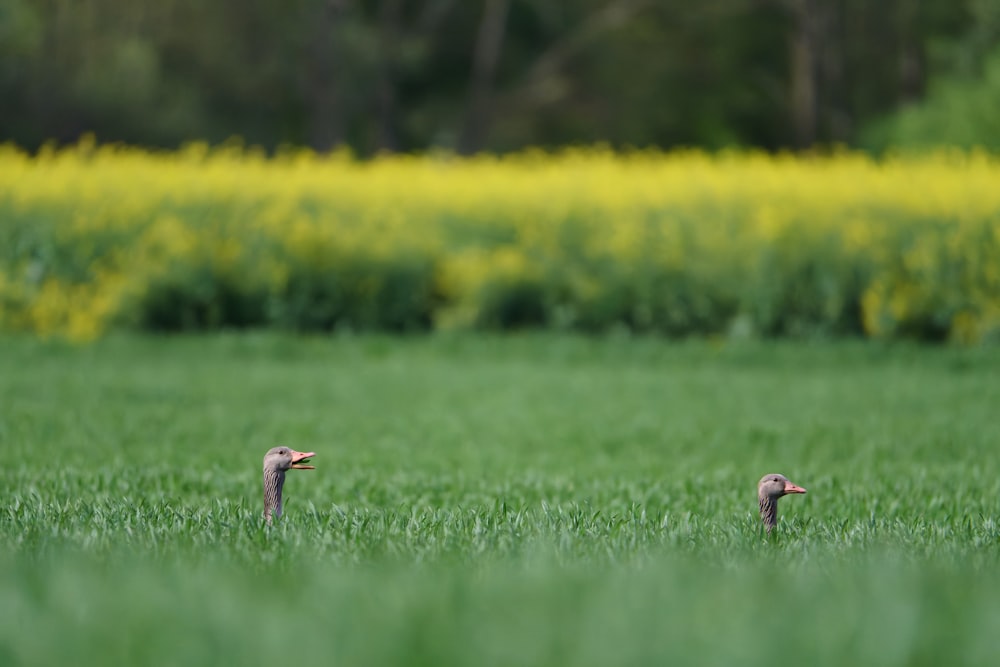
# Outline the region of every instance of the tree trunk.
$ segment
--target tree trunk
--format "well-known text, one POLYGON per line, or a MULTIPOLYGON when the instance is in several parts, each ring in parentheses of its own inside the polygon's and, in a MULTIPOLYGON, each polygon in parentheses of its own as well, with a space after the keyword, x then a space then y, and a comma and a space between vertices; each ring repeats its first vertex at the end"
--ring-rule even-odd
POLYGON ((494 77, 502 46, 505 31, 509 0, 485 0, 484 12, 480 23, 473 57, 472 72, 469 89, 469 100, 462 132, 458 145, 458 151, 463 154, 472 154, 482 149, 485 139, 488 135, 491 118, 490 109, 494 77))
POLYGON ((821 45, 822 50, 818 69, 820 73, 819 82, 818 124, 823 126, 823 137, 837 143, 848 143, 855 131, 850 102, 850 82, 846 74, 848 65, 847 61, 848 39, 845 33, 845 8, 843 2, 831 2, 827 0, 820 24, 824 38, 821 45))
POLYGON ((902 103, 915 101, 923 96, 925 79, 924 70, 924 59, 916 26, 918 19, 918 3, 914 0, 901 0, 898 19, 899 51, 898 55, 899 67, 899 98, 902 103))
POLYGON ((340 0, 326 0, 320 4, 316 13, 309 56, 310 65, 307 72, 305 96, 308 118, 308 144, 316 151, 324 152, 332 149, 344 142, 342 110, 338 94, 336 32, 337 22, 344 3, 340 0))
POLYGON ((398 43, 401 37, 400 23, 402 0, 384 0, 380 9, 380 31, 381 59, 377 92, 377 150, 393 152, 398 148, 395 125, 397 95, 396 86, 396 72, 398 53, 398 43))
POLYGON ((816 30, 815 4, 814 0, 790 0, 789 5, 792 12, 793 26, 790 38, 790 103, 794 146, 799 149, 807 148, 815 144, 817 125, 817 101, 816 60, 818 49, 816 30))

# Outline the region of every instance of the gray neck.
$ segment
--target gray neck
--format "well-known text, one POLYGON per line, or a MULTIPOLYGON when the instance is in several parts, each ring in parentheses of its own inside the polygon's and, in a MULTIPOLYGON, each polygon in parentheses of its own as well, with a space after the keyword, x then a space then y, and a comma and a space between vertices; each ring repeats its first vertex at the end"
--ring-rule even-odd
POLYGON ((282 512, 282 489, 285 478, 285 472, 281 470, 277 470, 265 468, 263 480, 264 494, 264 516, 267 523, 271 524, 272 520, 279 518, 282 512))
POLYGON ((777 499, 769 496, 759 496, 760 515, 768 533, 774 529, 777 524, 778 515, 777 508, 777 499))

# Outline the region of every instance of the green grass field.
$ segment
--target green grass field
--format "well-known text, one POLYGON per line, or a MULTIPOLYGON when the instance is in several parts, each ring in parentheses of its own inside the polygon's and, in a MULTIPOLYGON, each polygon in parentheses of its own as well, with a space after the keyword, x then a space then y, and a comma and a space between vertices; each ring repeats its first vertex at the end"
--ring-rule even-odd
POLYGON ((385 338, 375 337, 294 338, 275 335, 220 335, 182 338, 113 338, 85 348, 11 337, 0 343, 0 665, 602 665, 995 665, 1000 658, 1000 348, 963 349, 847 343, 714 344, 554 336, 385 338), (276 443, 317 452, 316 470, 289 472, 284 518, 273 530, 262 526, 260 464, 264 452, 276 443), (756 517, 755 481, 766 472, 783 472, 810 492, 782 500, 780 532, 766 540, 756 517))

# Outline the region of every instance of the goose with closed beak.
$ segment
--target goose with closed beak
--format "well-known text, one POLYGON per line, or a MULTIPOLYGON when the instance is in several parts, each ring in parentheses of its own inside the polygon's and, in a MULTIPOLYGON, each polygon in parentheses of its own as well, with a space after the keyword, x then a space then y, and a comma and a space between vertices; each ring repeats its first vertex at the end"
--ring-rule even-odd
POLYGON ((758 483, 758 494, 760 515, 768 534, 776 527, 778 521, 777 502, 783 496, 790 494, 806 494, 806 489, 796 485, 781 474, 772 473, 764 476, 758 483))

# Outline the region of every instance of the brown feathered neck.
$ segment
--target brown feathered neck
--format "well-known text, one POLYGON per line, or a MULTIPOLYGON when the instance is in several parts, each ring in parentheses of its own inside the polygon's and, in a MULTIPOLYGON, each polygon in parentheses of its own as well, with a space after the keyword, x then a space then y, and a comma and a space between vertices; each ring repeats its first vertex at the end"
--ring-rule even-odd
POLYGON ((269 525, 274 520, 280 517, 282 512, 282 492, 285 479, 285 471, 273 468, 264 468, 263 478, 264 498, 264 516, 265 520, 269 525))
POLYGON ((760 515, 768 534, 774 529, 777 524, 778 517, 777 502, 777 498, 765 495, 759 495, 759 501, 760 515))

